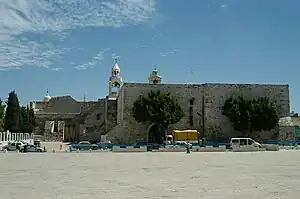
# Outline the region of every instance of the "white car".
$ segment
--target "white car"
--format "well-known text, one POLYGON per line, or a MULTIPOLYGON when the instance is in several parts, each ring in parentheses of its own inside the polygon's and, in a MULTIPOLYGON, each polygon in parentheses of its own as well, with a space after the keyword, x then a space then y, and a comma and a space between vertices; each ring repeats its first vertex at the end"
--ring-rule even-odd
POLYGON ((232 148, 248 148, 246 147, 255 148, 261 148, 261 144, 257 142, 250 138, 231 138, 230 144, 232 148))
POLYGON ((25 145, 21 152, 46 152, 43 148, 35 146, 35 145, 28 144, 26 145, 25 145))
POLYGON ((5 146, 3 146, 3 150, 7 149, 5 150, 10 151, 16 151, 17 149, 17 145, 19 145, 20 152, 23 148, 27 144, 21 141, 19 143, 19 141, 17 142, 10 142, 5 146))

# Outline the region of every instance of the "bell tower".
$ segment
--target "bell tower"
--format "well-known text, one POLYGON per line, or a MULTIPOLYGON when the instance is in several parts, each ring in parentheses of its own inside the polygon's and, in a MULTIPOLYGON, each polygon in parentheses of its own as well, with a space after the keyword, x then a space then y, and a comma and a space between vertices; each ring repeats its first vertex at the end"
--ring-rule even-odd
POLYGON ((150 84, 160 84, 161 82, 162 77, 160 75, 157 69, 155 68, 157 67, 155 67, 150 74, 149 78, 148 79, 150 84))
POLYGON ((109 98, 117 98, 119 91, 123 83, 123 82, 122 78, 120 74, 120 69, 117 63, 117 59, 115 59, 115 63, 112 68, 111 75, 109 79, 109 98))

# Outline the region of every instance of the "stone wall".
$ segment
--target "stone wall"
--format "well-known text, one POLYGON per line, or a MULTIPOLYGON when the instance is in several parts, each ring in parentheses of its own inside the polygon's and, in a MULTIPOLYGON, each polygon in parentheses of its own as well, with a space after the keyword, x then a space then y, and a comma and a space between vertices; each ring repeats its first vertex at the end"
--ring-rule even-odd
POLYGON ((238 96, 242 95, 248 99, 259 97, 267 97, 275 102, 278 108, 278 112, 280 117, 289 116, 290 109, 289 104, 289 89, 287 85, 271 85, 249 84, 204 84, 205 90, 205 120, 206 126, 214 126, 220 124, 221 126, 221 132, 222 136, 227 137, 234 136, 239 136, 242 134, 233 130, 231 123, 228 118, 222 115, 222 108, 225 102, 229 97, 233 96, 238 96))
POLYGON ((112 129, 113 127, 117 125, 117 117, 118 113, 117 106, 118 108, 117 100, 109 100, 107 97, 106 104, 106 111, 105 132, 106 133, 112 129))
POLYGON ((278 139, 281 140, 285 140, 294 141, 295 139, 295 126, 280 126, 279 129, 279 135, 278 139))
MULTIPOLYGON (((173 96, 177 98, 185 114, 181 121, 171 126, 169 130, 176 129, 197 129, 203 134, 204 132, 201 132, 202 126, 202 118, 206 118, 205 119, 205 136, 211 136, 217 132, 218 136, 225 137, 239 136, 242 133, 234 131, 227 117, 222 115, 221 109, 226 100, 231 96, 243 95, 249 98, 267 96, 278 105, 278 112, 281 117, 289 115, 289 89, 288 85, 270 85, 248 84, 201 84, 197 85, 175 84, 160 84, 156 85, 144 83, 124 83, 124 84, 120 91, 120 95, 117 100, 118 108, 118 116, 117 120, 118 124, 118 133, 116 133, 116 127, 113 131, 118 135, 114 139, 120 140, 121 138, 130 142, 134 142, 138 140, 146 139, 147 129, 147 125, 136 123, 132 115, 132 110, 133 102, 141 95, 145 95, 152 90, 160 90, 164 92, 170 92, 173 96), (190 127, 188 118, 189 114, 190 98, 194 98, 193 112, 194 120, 194 125, 190 127), (204 105, 204 117, 202 115, 203 99, 205 100, 204 105)), ((271 132, 267 134, 269 135, 275 134, 271 132)))
POLYGON ((100 142, 101 135, 105 134, 109 131, 115 126, 116 126, 117 120, 117 101, 115 100, 109 100, 107 97, 106 99, 102 99, 90 109, 90 111, 84 116, 82 116, 86 118, 81 122, 79 126, 80 130, 79 135, 80 133, 79 139, 82 140, 92 140, 94 141, 99 140, 100 142))

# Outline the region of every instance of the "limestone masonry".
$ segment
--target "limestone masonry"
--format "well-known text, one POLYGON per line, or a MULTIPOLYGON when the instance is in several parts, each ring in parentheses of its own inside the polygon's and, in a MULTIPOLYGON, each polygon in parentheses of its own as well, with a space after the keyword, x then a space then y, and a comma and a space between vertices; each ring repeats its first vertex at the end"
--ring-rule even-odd
MULTIPOLYGON (((279 117, 284 117, 289 116, 290 111, 289 90, 289 85, 247 84, 225 84, 217 83, 195 84, 167 84, 161 83, 161 77, 156 69, 151 72, 149 79, 149 83, 123 83, 118 64, 116 62, 112 69, 111 77, 109 79, 109 92, 107 97, 96 101, 77 101, 70 96, 63 96, 53 97, 49 96, 48 91, 43 101, 31 102, 31 106, 35 109, 37 120, 39 125, 36 131, 54 139, 62 139, 70 141, 75 140, 100 140, 102 135, 107 135, 107 139, 115 143, 131 143, 147 141, 149 128, 150 130, 152 124, 140 124, 136 122, 132 116, 132 111, 133 102, 141 95, 145 95, 152 90, 159 90, 169 92, 178 99, 182 108, 185 113, 185 117, 178 123, 171 126, 169 130, 176 129, 196 129, 207 137, 218 137, 227 138, 240 135, 239 132, 234 131, 227 117, 222 115, 221 109, 224 104, 225 100, 232 96, 242 95, 249 98, 260 97, 267 96, 277 104, 279 117)), ((269 138, 275 133, 274 132, 263 134, 269 138)))

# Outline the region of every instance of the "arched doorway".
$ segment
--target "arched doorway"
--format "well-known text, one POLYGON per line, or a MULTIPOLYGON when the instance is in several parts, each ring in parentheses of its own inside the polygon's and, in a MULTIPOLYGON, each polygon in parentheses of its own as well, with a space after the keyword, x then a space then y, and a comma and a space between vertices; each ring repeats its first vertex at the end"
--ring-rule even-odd
POLYGON ((148 133, 148 143, 158 144, 162 144, 163 142, 164 136, 165 136, 163 131, 161 129, 159 125, 154 123, 152 124, 148 127, 147 135, 148 133))

